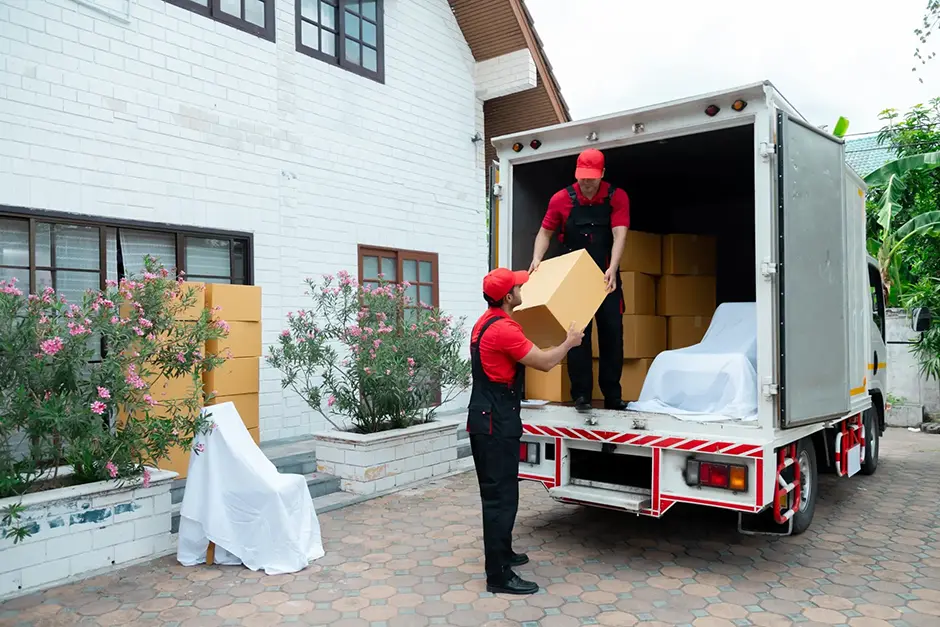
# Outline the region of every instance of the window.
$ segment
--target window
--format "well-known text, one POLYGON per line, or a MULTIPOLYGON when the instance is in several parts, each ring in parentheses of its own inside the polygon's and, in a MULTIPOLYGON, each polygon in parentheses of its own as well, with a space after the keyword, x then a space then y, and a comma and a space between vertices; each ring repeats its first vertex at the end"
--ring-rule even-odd
POLYGON ((164 0, 167 2, 194 12, 271 41, 275 41, 275 0, 164 0))
POLYGON ((405 313, 405 320, 412 320, 415 316, 415 308, 422 304, 439 308, 438 293, 438 254, 391 249, 359 247, 359 278, 362 285, 378 286, 380 280, 391 283, 410 283, 405 293, 411 300, 411 305, 405 313))
POLYGON ((297 51, 380 82, 384 82, 383 27, 383 11, 382 0, 296 0, 296 25, 297 51))
POLYGON ((250 236, 240 234, 206 233, 190 229, 173 230, 168 227, 157 227, 145 224, 104 222, 62 214, 0 208, 0 280, 17 279, 24 290, 36 292, 49 285, 69 301, 80 301, 87 290, 103 289, 106 279, 115 280, 140 273, 143 269, 145 255, 152 255, 168 268, 177 268, 185 272, 188 280, 213 283, 251 284, 250 236))

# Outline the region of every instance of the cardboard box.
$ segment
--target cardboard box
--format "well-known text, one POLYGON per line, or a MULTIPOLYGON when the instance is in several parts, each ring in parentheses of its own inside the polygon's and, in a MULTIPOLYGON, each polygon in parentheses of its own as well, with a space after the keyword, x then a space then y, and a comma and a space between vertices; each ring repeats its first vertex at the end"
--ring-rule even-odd
MULTIPOLYGON (((634 401, 638 400, 646 377, 653 360, 651 359, 632 359, 624 362, 621 374, 622 401, 634 401)), ((598 369, 598 365, 595 360, 594 367, 595 377, 593 395, 594 400, 605 400, 601 391, 596 377, 598 369)))
POLYGON ((705 334, 711 321, 711 316, 674 316, 667 318, 667 348, 670 350, 687 347, 697 344, 701 341, 705 334))
POLYGON ((657 288, 657 314, 661 316, 709 316, 713 314, 716 308, 716 281, 714 276, 687 276, 665 275, 660 278, 657 288))
POLYGON ((209 354, 218 354, 227 355, 231 358, 258 357, 262 356, 261 322, 229 322, 230 331, 227 337, 216 340, 209 340, 206 344, 206 349, 209 354))
POLYGON ((567 402, 571 400, 569 375, 566 364, 560 364, 548 372, 544 372, 528 368, 525 375, 525 395, 527 399, 538 400, 545 400, 555 402, 567 402))
POLYGON ((623 286, 624 306, 623 314, 644 315, 654 315, 656 311, 656 301, 655 280, 652 276, 636 272, 621 272, 620 275, 623 286))
MULTIPOLYGON (((654 357, 667 348, 666 318, 660 316, 640 315, 626 315, 622 317, 623 331, 623 343, 624 359, 649 358, 654 357)), ((594 358, 599 357, 599 345, 595 325, 592 331, 592 354, 594 358)))
POLYGON ((210 308, 222 307, 217 316, 228 322, 261 322, 261 307, 262 295, 260 286, 220 284, 207 284, 206 295, 206 306, 210 308))
POLYGON ((191 446, 186 448, 177 447, 169 450, 169 457, 158 462, 159 469, 172 471, 178 473, 177 479, 183 479, 187 477, 191 451, 191 446))
POLYGON ((227 361, 219 368, 206 372, 203 378, 206 392, 215 392, 217 396, 230 396, 246 394, 257 394, 259 390, 259 375, 260 369, 259 358, 249 357, 231 359, 227 361))
POLYGON ((629 230, 627 236, 625 247, 619 269, 624 272, 637 272, 650 275, 662 275, 662 240, 661 235, 637 231, 629 230))
POLYGON ((212 400, 211 405, 220 405, 227 402, 233 402, 237 411, 245 427, 250 429, 259 427, 259 421, 260 407, 259 394, 245 394, 226 396, 219 396, 212 400))
POLYGON ((662 244, 662 273, 668 275, 716 275, 716 239, 711 236, 680 234, 671 234, 663 237, 662 244))
POLYGON ((256 427, 257 428, 252 428, 248 429, 249 433, 256 445, 260 445, 260 429, 256 427))
POLYGON ((187 374, 179 377, 170 378, 163 376, 154 376, 145 378, 145 382, 150 383, 150 395, 158 402, 165 400, 177 400, 189 398, 193 395, 198 384, 193 379, 192 375, 187 374))
POLYGON ((574 322, 577 328, 584 329, 591 320, 606 296, 606 291, 603 273, 585 250, 570 253, 542 262, 539 268, 522 288, 523 304, 514 311, 513 317, 521 325, 526 336, 539 347, 546 348, 559 345, 565 340, 569 326, 574 322))
POLYGON ((199 282, 184 282, 181 285, 183 295, 187 294, 191 289, 195 300, 193 305, 183 310, 177 314, 176 319, 184 321, 195 321, 199 319, 206 307, 206 284, 199 282))

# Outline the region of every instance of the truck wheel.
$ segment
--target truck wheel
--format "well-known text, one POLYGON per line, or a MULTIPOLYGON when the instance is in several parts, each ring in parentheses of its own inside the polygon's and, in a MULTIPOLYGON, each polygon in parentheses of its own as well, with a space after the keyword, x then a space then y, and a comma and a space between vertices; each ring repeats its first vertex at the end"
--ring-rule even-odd
POLYGON ((797 462, 800 467, 800 483, 801 499, 799 508, 793 519, 792 535, 799 535, 809 528, 814 516, 818 493, 818 469, 815 448, 811 438, 807 437, 797 442, 797 462))
POLYGON ((863 413, 863 423, 865 439, 865 457, 861 467, 861 472, 866 475, 873 475, 876 471, 878 466, 880 450, 880 430, 876 411, 873 407, 863 413))

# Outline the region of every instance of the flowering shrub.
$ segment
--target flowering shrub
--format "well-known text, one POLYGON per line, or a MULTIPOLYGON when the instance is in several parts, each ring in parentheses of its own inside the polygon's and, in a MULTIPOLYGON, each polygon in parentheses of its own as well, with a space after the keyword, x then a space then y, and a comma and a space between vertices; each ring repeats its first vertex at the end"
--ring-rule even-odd
POLYGON ((342 428, 333 416, 347 418, 356 432, 367 433, 406 427, 433 419, 433 408, 452 399, 469 385, 470 363, 462 357, 465 335, 462 325, 438 310, 412 301, 406 294, 409 284, 395 285, 361 286, 344 271, 335 276, 327 275, 318 283, 311 279, 306 280, 313 303, 312 309, 288 314, 288 328, 282 331, 279 343, 271 347, 267 361, 282 372, 282 386, 296 391, 336 429, 342 428))
POLYGON ((63 484, 143 477, 144 486, 150 484, 147 466, 156 467, 174 447, 190 447, 194 436, 209 427, 200 410, 208 399, 202 393, 201 375, 224 362, 223 357, 204 354, 204 342, 227 335, 227 324, 205 309, 195 322, 179 322, 176 316, 196 303, 195 288, 184 287, 150 257, 143 276, 111 283, 101 292, 87 291, 81 303, 68 303, 49 287, 39 294, 26 296, 14 281, 0 283, 0 442, 0 498, 63 484), (154 381, 181 379, 192 385, 176 385, 189 391, 169 395, 154 381), (61 465, 71 466, 73 474, 61 479, 56 473, 61 465))

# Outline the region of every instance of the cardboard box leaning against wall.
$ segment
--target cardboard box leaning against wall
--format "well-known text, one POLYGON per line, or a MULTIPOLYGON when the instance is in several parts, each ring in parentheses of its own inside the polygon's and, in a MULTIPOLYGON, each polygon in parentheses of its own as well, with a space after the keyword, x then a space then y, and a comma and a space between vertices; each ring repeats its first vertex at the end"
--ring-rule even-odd
POLYGON ((709 316, 713 314, 716 308, 716 281, 714 276, 688 276, 664 275, 659 280, 657 287, 657 314, 661 316, 709 316))
POLYGON ((607 295, 602 271, 585 251, 576 251, 549 260, 543 261, 536 272, 532 274, 528 283, 522 287, 523 304, 513 312, 513 317, 522 327, 526 336, 541 349, 559 345, 565 340, 569 326, 573 321, 578 328, 583 330, 591 320, 607 295))

